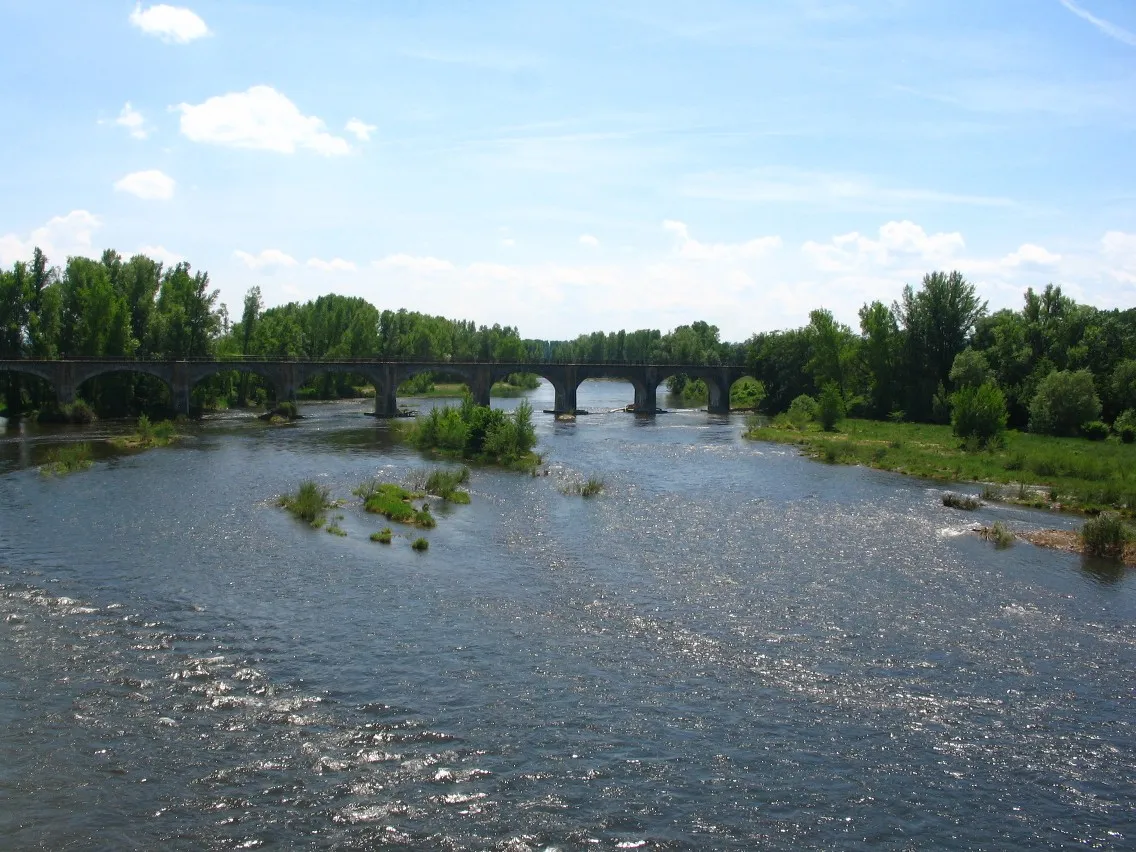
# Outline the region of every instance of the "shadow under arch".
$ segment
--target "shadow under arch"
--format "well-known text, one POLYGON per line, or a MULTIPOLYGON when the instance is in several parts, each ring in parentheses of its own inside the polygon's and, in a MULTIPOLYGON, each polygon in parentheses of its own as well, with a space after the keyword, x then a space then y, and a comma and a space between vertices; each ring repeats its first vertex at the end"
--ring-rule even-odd
POLYGON ((28 412, 34 411, 59 403, 56 377, 41 368, 33 366, 25 367, 15 363, 0 365, 0 405, 4 410, 4 417, 17 418, 28 412))
POLYGON ((143 413, 167 413, 174 408, 176 396, 168 378, 159 371, 150 369, 143 364, 122 364, 88 373, 75 386, 75 397, 88 403, 98 415, 111 417, 136 416, 143 413))

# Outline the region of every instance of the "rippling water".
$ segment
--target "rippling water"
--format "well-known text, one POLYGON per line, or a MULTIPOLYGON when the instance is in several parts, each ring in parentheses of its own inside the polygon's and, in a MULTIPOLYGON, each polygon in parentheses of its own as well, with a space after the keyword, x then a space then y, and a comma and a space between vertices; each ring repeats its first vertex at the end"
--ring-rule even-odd
MULTIPOLYGON (((1131 848, 1135 841, 1136 577, 1024 543, 1000 552, 964 532, 974 520, 1003 519, 1013 527, 1072 526, 1074 520, 1002 506, 964 514, 941 507, 938 486, 869 470, 814 464, 781 447, 742 441, 741 420, 680 411, 649 421, 603 412, 566 425, 537 415, 550 475, 537 478, 476 469, 472 505, 440 509, 426 554, 367 540, 382 523, 360 511, 349 489, 370 476, 399 479, 424 460, 391 442, 387 424, 364 417, 359 403, 306 406, 307 419, 295 427, 267 428, 239 414, 208 419, 179 447, 101 461, 86 473, 60 479, 40 476, 34 466, 64 433, 6 433, 0 455, 0 849, 204 848, 469 849, 1131 848), (308 529, 274 507, 272 498, 312 476, 344 499, 344 539, 308 529), (564 480, 596 474, 608 490, 594 501, 561 495, 564 480)), ((632 400, 627 385, 588 382, 580 405, 602 412, 632 400)), ((546 386, 533 395, 536 409, 552 404, 546 386)))

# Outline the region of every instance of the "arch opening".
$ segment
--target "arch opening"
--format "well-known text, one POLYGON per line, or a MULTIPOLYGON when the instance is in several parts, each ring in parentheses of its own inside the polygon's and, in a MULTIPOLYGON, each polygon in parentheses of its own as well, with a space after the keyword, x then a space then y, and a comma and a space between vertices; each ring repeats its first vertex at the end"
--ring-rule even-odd
POLYGON ((80 382, 75 389, 76 405, 80 402, 87 404, 98 417, 136 417, 143 414, 159 417, 171 415, 174 408, 174 396, 172 387, 162 378, 145 371, 124 368, 103 371, 80 382))
POLYGON ((276 402, 279 398, 279 390, 275 381, 256 370, 237 366, 216 371, 199 377, 191 383, 188 404, 191 409, 199 411, 215 411, 228 409, 261 408, 276 402))
POLYGON ((54 407, 57 403, 57 394, 55 386, 47 377, 36 371, 10 368, 0 368, 0 416, 9 419, 16 419, 31 413, 54 407))

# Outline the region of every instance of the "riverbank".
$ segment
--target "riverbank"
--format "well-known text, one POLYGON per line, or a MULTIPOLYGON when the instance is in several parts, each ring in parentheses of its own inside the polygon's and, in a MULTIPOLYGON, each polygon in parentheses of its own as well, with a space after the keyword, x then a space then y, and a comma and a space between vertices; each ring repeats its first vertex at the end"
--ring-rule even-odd
POLYGON ((1136 510, 1136 446, 1111 440, 1094 442, 1078 438, 1060 438, 1009 431, 1001 448, 967 452, 948 426, 848 419, 839 424, 838 431, 825 433, 816 425, 800 430, 754 425, 744 433, 748 439, 796 445, 806 456, 830 463, 854 464, 942 481, 982 483, 986 499, 1058 510, 1094 513, 1111 508, 1131 518, 1136 510))

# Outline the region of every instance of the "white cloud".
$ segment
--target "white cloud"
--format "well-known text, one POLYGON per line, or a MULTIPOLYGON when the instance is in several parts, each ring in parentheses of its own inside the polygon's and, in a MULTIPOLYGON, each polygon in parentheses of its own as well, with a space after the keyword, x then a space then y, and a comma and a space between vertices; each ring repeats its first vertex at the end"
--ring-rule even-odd
POLYGON ((579 242, 581 245, 594 248, 599 246, 599 241, 595 236, 588 234, 582 234, 579 238, 579 242))
POLYGON ((360 141, 365 142, 370 140, 372 134, 377 130, 376 126, 367 124, 358 118, 352 118, 345 124, 345 130, 353 135, 360 141))
POLYGON ((40 247, 51 262, 61 264, 70 256, 91 256, 95 254, 92 244, 93 232, 103 224, 100 218, 85 210, 74 210, 64 216, 54 217, 41 227, 34 229, 26 239, 14 233, 0 236, 0 265, 9 266, 18 261, 26 261, 31 259, 34 248, 40 247))
POLYGON ((510 237, 506 237, 501 239, 501 244, 503 247, 510 248, 514 247, 516 244, 516 240, 510 237))
POLYGON ((117 125, 125 128, 133 138, 143 140, 149 136, 151 131, 146 125, 143 115, 132 107, 131 103, 127 102, 114 122, 117 125))
POLYGON ((1071 0, 1059 0, 1062 6, 1074 14, 1093 25, 1104 34, 1116 40, 1131 46, 1136 46, 1136 34, 1129 31, 1108 21, 1095 16, 1071 0))
POLYGON ((373 263, 376 268, 385 269, 397 269, 422 274, 454 271, 455 267, 451 262, 428 256, 414 256, 401 253, 386 257, 373 263))
POLYGON ((154 260, 162 263, 168 267, 172 267, 185 260, 184 256, 171 251, 160 245, 155 246, 149 245, 144 245, 137 250, 136 254, 144 255, 154 260))
POLYGON ((129 18, 131 24, 146 34, 155 36, 166 42, 184 44, 209 35, 210 31, 203 20, 190 9, 162 4, 156 4, 144 9, 139 2, 129 18))
POLYGON ((1038 245, 1026 243, 1002 259, 1001 265, 1008 268, 1029 267, 1053 267, 1061 261, 1061 255, 1053 253, 1038 245))
POLYGON ((117 191, 124 192, 145 200, 168 200, 173 197, 176 186, 176 181, 159 170, 146 170, 128 174, 115 183, 114 187, 117 191))
POLYGON ((307 149, 325 156, 347 155, 352 150, 346 140, 327 133, 324 122, 316 117, 303 115, 293 102, 270 86, 252 86, 246 91, 212 97, 199 105, 181 104, 175 108, 181 113, 180 132, 193 141, 245 149, 262 150, 291 154, 298 149, 307 149))
POLYGON ((1126 283, 1136 284, 1136 235, 1117 231, 1110 231, 1101 239, 1101 249, 1107 262, 1111 276, 1126 283))
POLYGON ((679 257, 689 260, 700 261, 736 261, 744 259, 755 259, 767 254, 781 246, 783 242, 779 236, 766 236, 740 243, 703 243, 690 236, 688 227, 682 222, 667 219, 663 224, 663 229, 675 235, 677 240, 679 257))
POLYGON ((339 271, 342 272, 355 271, 357 267, 355 263, 339 258, 334 258, 330 261, 326 261, 318 258, 312 258, 307 261, 307 267, 322 271, 329 272, 339 271))
POLYGON ((235 251, 235 255, 250 269, 257 270, 275 267, 292 267, 297 265, 297 261, 289 255, 278 249, 265 249, 255 255, 239 250, 235 251))
POLYGON ((890 267, 898 264, 911 265, 933 265, 947 262, 966 246, 962 236, 959 232, 929 234, 920 226, 910 221, 889 222, 879 228, 879 238, 874 240, 857 232, 835 236, 828 244, 808 241, 803 244, 802 251, 820 270, 828 272, 848 272, 869 266, 890 267))

